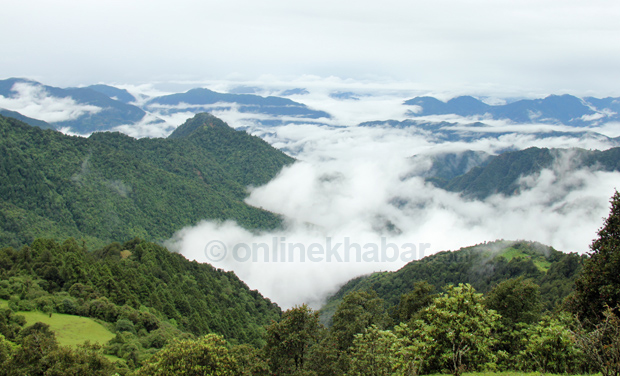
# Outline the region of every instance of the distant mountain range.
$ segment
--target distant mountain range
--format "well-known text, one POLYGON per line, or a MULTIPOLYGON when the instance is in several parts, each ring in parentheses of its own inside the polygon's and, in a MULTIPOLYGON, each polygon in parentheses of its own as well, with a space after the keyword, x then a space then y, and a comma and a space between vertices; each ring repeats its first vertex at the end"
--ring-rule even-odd
MULTIPOLYGON (((253 123, 265 126, 307 122, 323 124, 333 117, 328 112, 313 108, 285 97, 309 94, 308 90, 299 88, 281 91, 278 96, 260 96, 261 88, 242 86, 233 88, 230 93, 222 93, 204 88, 195 88, 185 92, 148 98, 137 98, 127 90, 108 85, 100 84, 75 88, 62 88, 45 85, 35 81, 21 78, 0 79, 0 110, 6 116, 13 117, 35 126, 58 129, 65 132, 85 135, 99 131, 119 131, 132 135, 168 135, 176 126, 165 122, 184 114, 190 117, 195 113, 236 111, 247 116, 253 123), (162 130, 159 132, 143 132, 148 127, 162 130)), ((437 142, 452 141, 468 141, 520 132, 520 130, 489 126, 489 120, 503 120, 507 125, 520 124, 562 125, 569 129, 543 130, 529 134, 537 138, 567 136, 573 138, 590 138, 610 141, 607 137, 587 128, 610 122, 620 121, 620 98, 579 98, 569 95, 552 95, 542 99, 521 100, 501 105, 490 105, 472 96, 461 96, 445 102, 432 97, 416 97, 403 102, 408 119, 403 121, 391 120, 379 120, 364 123, 360 126, 386 126, 402 128, 415 128, 437 142)), ((360 100, 364 95, 348 92, 334 91, 329 96, 335 100, 360 100)))
POLYGON ((584 127, 572 127, 564 126, 562 130, 555 129, 552 125, 542 125, 532 128, 522 125, 492 126, 482 122, 462 123, 443 121, 433 121, 418 119, 408 119, 403 121, 393 120, 364 122, 359 125, 365 127, 383 127, 407 129, 413 130, 429 140, 437 143, 446 142, 470 142, 478 140, 491 138, 496 139, 502 136, 513 134, 525 134, 537 139, 561 137, 603 141, 611 145, 620 145, 620 138, 612 138, 584 127))
MULTIPOLYGON (((166 122, 160 118, 179 113, 195 114, 203 112, 226 111, 233 109, 241 113, 246 113, 254 117, 261 115, 257 121, 262 124, 271 125, 300 121, 315 121, 332 118, 327 112, 312 109, 305 105, 287 98, 270 96, 266 97, 243 93, 257 91, 256 88, 242 87, 232 90, 240 93, 220 93, 204 88, 192 89, 186 92, 150 98, 138 104, 137 98, 126 90, 112 86, 100 84, 77 88, 61 88, 45 85, 35 81, 21 78, 12 78, 0 81, 0 108, 4 115, 16 118, 34 126, 57 129, 76 134, 88 134, 99 131, 127 131, 126 127, 135 125, 162 126, 166 122)), ((306 89, 295 89, 282 92, 282 96, 307 94, 306 89)), ((170 130, 175 128, 169 125, 170 130)))
POLYGON ((156 110, 165 114, 170 114, 178 112, 186 112, 222 110, 228 110, 234 106, 239 112, 246 113, 257 113, 279 117, 295 117, 315 119, 323 118, 327 119, 331 117, 327 112, 312 110, 305 105, 286 98, 276 97, 271 96, 267 97, 263 97, 251 94, 240 94, 220 93, 204 88, 196 88, 183 93, 174 94, 153 98, 146 103, 146 109, 156 110))
POLYGON ((539 123, 560 124, 576 126, 589 126, 611 121, 620 121, 620 98, 605 98, 601 99, 588 97, 582 99, 569 95, 551 95, 542 99, 522 100, 502 105, 490 105, 470 96, 460 96, 444 102, 432 97, 418 97, 405 101, 404 105, 414 107, 408 111, 408 116, 413 118, 434 115, 446 115, 451 114, 466 117, 491 117, 495 119, 505 119, 517 124, 528 123, 539 123))

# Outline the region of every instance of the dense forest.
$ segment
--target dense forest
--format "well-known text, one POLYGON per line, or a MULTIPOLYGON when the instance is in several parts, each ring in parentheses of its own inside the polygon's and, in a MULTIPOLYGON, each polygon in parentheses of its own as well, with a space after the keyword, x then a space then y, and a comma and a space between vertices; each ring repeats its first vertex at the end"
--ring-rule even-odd
POLYGON ((528 279, 539 286, 543 309, 551 311, 571 292, 574 281, 581 267, 583 257, 573 253, 564 253, 536 242, 500 240, 461 249, 457 251, 446 251, 437 253, 419 260, 412 261, 396 272, 382 272, 356 278, 341 287, 339 291, 329 298, 322 310, 322 322, 327 323, 344 296, 354 291, 372 290, 389 305, 393 306, 397 305, 401 296, 411 291, 417 282, 426 281, 439 289, 450 284, 467 283, 480 292, 487 293, 500 282, 512 278, 520 278, 528 279))
POLYGON ((294 160, 257 137, 233 129, 220 120, 208 114, 199 114, 182 125, 167 139, 136 139, 117 133, 96 133, 87 138, 67 136, 55 131, 33 127, 12 118, 0 117, 0 192, 0 245, 20 246, 31 243, 37 236, 63 240, 70 237, 85 241, 89 247, 100 247, 115 241, 125 241, 138 237, 148 240, 159 241, 170 238, 174 232, 205 219, 234 219, 247 228, 273 228, 279 226, 281 220, 278 215, 244 204, 247 186, 264 184, 294 160))
MULTIPOLYGON (((586 168, 591 170, 612 171, 620 171, 620 148, 612 148, 604 151, 579 149, 553 149, 532 147, 524 150, 510 151, 488 158, 481 158, 478 154, 469 155, 468 161, 473 161, 477 156, 479 165, 472 168, 465 173, 457 176, 432 176, 427 179, 439 187, 450 191, 462 193, 465 197, 483 199, 493 194, 511 195, 519 192, 521 177, 538 174, 544 169, 552 169, 554 164, 565 166, 569 164, 572 169, 586 168)), ((433 170, 441 171, 446 169, 440 164, 448 162, 444 159, 436 161, 437 165, 433 166, 433 170)))

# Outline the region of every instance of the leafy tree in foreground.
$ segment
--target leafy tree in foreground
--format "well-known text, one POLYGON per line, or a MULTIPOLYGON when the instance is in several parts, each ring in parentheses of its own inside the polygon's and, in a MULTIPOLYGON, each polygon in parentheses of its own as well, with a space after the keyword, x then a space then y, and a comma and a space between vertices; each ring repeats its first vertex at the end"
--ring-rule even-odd
POLYGON ((495 358, 492 348, 497 341, 494 337, 494 332, 499 323, 500 315, 493 310, 487 309, 483 303, 482 294, 476 293, 474 288, 468 284, 460 284, 457 286, 449 285, 445 293, 434 300, 433 304, 426 309, 422 316, 422 320, 415 320, 414 337, 419 337, 424 343, 423 349, 428 353, 427 364, 435 371, 447 369, 455 375, 459 375, 466 370, 477 370, 482 369, 494 362, 495 358))
POLYGON ((603 319, 606 306, 611 307, 617 314, 620 301, 620 194, 616 191, 611 200, 611 208, 610 213, 603 226, 598 233, 599 237, 590 245, 591 251, 590 256, 585 262, 581 273, 575 283, 575 293, 570 304, 573 311, 578 315, 579 319, 594 325, 603 319))
POLYGON ((581 330, 576 333, 576 341, 577 345, 583 352, 590 363, 592 365, 605 376, 620 376, 620 319, 609 307, 604 313, 605 319, 601 322, 591 331, 581 330))
POLYGON ((346 375, 351 376, 388 376, 393 375, 393 369, 396 365, 398 355, 395 349, 398 343, 397 337, 392 331, 378 329, 374 324, 364 332, 356 335, 350 350, 351 365, 346 375))
POLYGON ((566 322, 571 320, 565 314, 557 318, 546 317, 537 323, 531 325, 523 331, 522 341, 524 342, 524 347, 517 358, 519 366, 523 371, 534 371, 544 373, 553 373, 557 374, 564 373, 580 373, 583 363, 583 354, 576 345, 575 338, 573 333, 568 326, 566 322))
POLYGON ((265 347, 266 354, 270 360, 270 367, 274 373, 290 373, 303 370, 308 356, 308 350, 317 340, 320 328, 318 312, 314 311, 304 304, 304 305, 290 309, 283 313, 282 318, 279 322, 271 324, 267 329, 267 343, 265 347))
MULTIPOLYGON (((532 280, 519 277, 501 282, 487 294, 485 301, 487 307, 496 311, 501 315, 501 328, 498 332, 499 342, 497 349, 506 352, 511 355, 517 355, 522 349, 522 345, 520 339, 522 335, 522 330, 530 324, 538 320, 542 308, 539 289, 539 286, 532 282, 532 280)), ((508 358, 508 367, 513 366, 512 362, 508 358)))
POLYGON ((226 341, 221 336, 213 334, 209 334, 197 340, 177 340, 157 353, 142 367, 136 373, 137 376, 163 376, 174 375, 183 376, 206 375, 231 376, 239 374, 234 357, 229 352, 226 341))

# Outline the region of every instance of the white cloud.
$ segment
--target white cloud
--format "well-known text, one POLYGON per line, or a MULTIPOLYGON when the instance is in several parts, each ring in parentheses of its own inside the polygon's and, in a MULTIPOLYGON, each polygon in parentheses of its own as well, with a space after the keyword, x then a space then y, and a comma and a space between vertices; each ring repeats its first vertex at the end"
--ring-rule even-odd
POLYGON ((119 131, 132 137, 139 138, 145 137, 156 138, 156 137, 163 138, 167 137, 176 127, 151 114, 147 113, 140 121, 133 124, 128 124, 116 126, 112 131, 119 131))
MULTIPOLYGON (((608 211, 608 201, 616 187, 620 186, 620 174, 572 169, 570 163, 572 154, 563 152, 554 167, 534 176, 522 178, 522 192, 512 197, 492 196, 483 201, 464 199, 457 194, 438 189, 416 176, 430 167, 429 160, 422 157, 438 152, 473 149, 493 153, 511 147, 523 148, 531 146, 574 147, 576 138, 549 138, 539 140, 530 135, 512 134, 497 138, 480 139, 470 143, 432 143, 422 134, 409 129, 320 126, 311 123, 252 130, 274 145, 290 152, 301 161, 286 168, 273 180, 264 186, 252 189, 247 203, 280 213, 288 219, 286 229, 254 235, 232 223, 219 224, 207 222, 182 230, 168 245, 192 259, 207 261, 204 248, 211 240, 220 240, 232 251, 236 244, 283 243, 302 243, 306 249, 312 244, 326 244, 326 238, 330 238, 333 244, 348 241, 359 244, 381 244, 381 237, 399 246, 406 244, 431 244, 424 254, 458 248, 501 238, 536 240, 564 251, 585 252, 608 211), (415 159, 407 158, 415 154, 423 156, 415 159)), ((305 301, 318 308, 324 298, 341 284, 358 275, 383 270, 396 270, 404 264, 403 259, 392 262, 260 262, 237 262, 229 253, 227 258, 213 265, 234 271, 253 288, 257 288, 285 308, 305 301)), ((582 140, 581 146, 605 145, 601 142, 582 140)))
POLYGON ((85 114, 91 113, 96 113, 103 110, 99 107, 91 105, 79 104, 69 97, 62 98, 51 96, 42 86, 21 82, 14 84, 11 90, 16 93, 12 96, 6 97, 0 95, 0 108, 3 108, 21 113, 22 115, 52 123, 71 120, 74 120, 85 114))

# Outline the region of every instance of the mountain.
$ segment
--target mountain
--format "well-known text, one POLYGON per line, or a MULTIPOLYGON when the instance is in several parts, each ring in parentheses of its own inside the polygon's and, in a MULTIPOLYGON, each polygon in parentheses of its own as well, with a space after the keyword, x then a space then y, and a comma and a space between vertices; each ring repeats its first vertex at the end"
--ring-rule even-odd
POLYGON ((198 111, 228 110, 234 107, 240 112, 256 114, 256 113, 274 116, 287 116, 291 117, 315 119, 324 118, 331 118, 327 112, 310 109, 305 105, 286 98, 276 97, 271 96, 265 97, 249 94, 240 94, 220 93, 204 88, 196 88, 183 93, 173 94, 154 98, 147 102, 146 108, 152 111, 156 111, 165 114, 172 114, 177 112, 198 111))
POLYGON ((441 121, 430 121, 412 118, 401 121, 396 120, 376 121, 365 122, 358 125, 364 127, 380 127, 399 128, 412 130, 434 142, 473 142, 482 139, 496 139, 502 136, 511 135, 527 135, 538 139, 562 137, 578 139, 582 140, 587 139, 606 142, 612 145, 620 145, 618 139, 614 139, 599 133, 583 128, 576 128, 560 131, 548 125, 544 125, 538 126, 534 129, 523 128, 522 130, 515 126, 500 126, 490 125, 483 122, 476 122, 465 124, 455 122, 441 121))
MULTIPOLYGON (((449 152, 436 154, 431 156, 432 166, 420 176, 430 179, 434 179, 440 181, 446 181, 466 173, 475 167, 482 167, 486 165, 493 156, 485 152, 468 150, 461 152, 449 152)), ((412 156, 413 163, 423 160, 427 156, 412 156)))
POLYGON ((538 123, 561 124, 576 126, 587 126, 596 125, 603 121, 620 121, 619 109, 620 105, 617 98, 610 98, 600 99, 589 97, 582 99, 569 95, 551 95, 543 99, 521 100, 503 105, 490 105, 470 96, 463 96, 451 99, 447 103, 431 97, 418 97, 405 101, 406 106, 416 106, 407 113, 412 118, 421 116, 453 114, 466 117, 470 116, 491 117, 495 119, 505 119, 515 123, 538 123))
MULTIPOLYGON (((133 124, 142 121, 147 112, 137 107, 112 98, 101 92, 101 87, 96 90, 89 88, 61 88, 44 85, 35 81, 17 78, 0 80, 0 95, 8 99, 13 99, 17 102, 16 106, 25 101, 44 107, 51 102, 55 102, 55 107, 44 109, 48 112, 42 115, 52 118, 48 122, 58 129, 64 128, 73 133, 86 134, 98 131, 109 131, 120 125, 133 124)), ((17 108, 6 108, 25 114, 17 108)), ((45 112, 42 108, 41 113, 45 112)))
POLYGON ((0 250, 0 278, 6 283, 0 284, 0 299, 10 300, 9 306, 15 311, 31 311, 37 309, 47 312, 89 317, 102 321, 119 335, 105 346, 108 354, 129 359, 138 355, 144 356, 162 347, 174 337, 186 338, 191 335, 202 336, 209 333, 217 333, 236 343, 245 343, 259 346, 264 343, 264 326, 279 318, 281 311, 278 306, 262 296, 258 291, 252 290, 232 272, 226 272, 205 263, 197 263, 154 243, 133 239, 122 244, 113 243, 89 252, 72 238, 61 243, 46 239, 38 239, 22 249, 5 248, 0 250), (125 344, 131 344, 129 351, 125 344))
POLYGON ((464 248, 456 251, 443 251, 409 263, 397 271, 374 273, 354 279, 348 282, 329 298, 321 310, 323 322, 327 323, 346 294, 354 291, 373 290, 390 306, 397 305, 402 295, 413 290, 413 283, 425 281, 441 291, 446 284, 470 283, 478 292, 487 292, 501 281, 521 276, 531 279, 540 286, 541 297, 545 308, 551 310, 571 292, 574 281, 581 267, 582 256, 573 253, 567 254, 536 242, 498 240, 497 241, 464 248))
POLYGON ((67 136, 52 130, 43 130, 11 118, 0 117, 0 147, 3 157, 0 162, 0 246, 22 246, 41 236, 62 239, 68 237, 83 238, 89 246, 98 246, 115 241, 123 241, 136 237, 157 241, 167 239, 176 231, 205 219, 223 220, 231 219, 248 228, 273 228, 280 225, 280 216, 249 206, 243 201, 247 194, 246 187, 265 184, 293 160, 257 137, 233 129, 211 115, 200 114, 184 123, 170 139, 137 139, 115 132, 97 132, 87 138, 67 136))
POLYGON ((486 164, 474 167, 462 175, 447 179, 437 175, 431 181, 436 185, 447 190, 462 193, 465 197, 483 199, 493 194, 511 195, 519 192, 521 188, 519 178, 538 173, 545 169, 553 168, 555 164, 565 165, 564 160, 568 160, 572 171, 583 168, 592 170, 611 171, 620 171, 620 148, 613 148, 605 151, 578 149, 552 149, 532 147, 524 150, 503 153, 497 156, 491 157, 486 164))
POLYGON ((105 95, 112 99, 120 101, 127 104, 131 103, 136 101, 136 98, 126 90, 117 88, 113 86, 106 85, 100 84, 95 85, 91 85, 85 88, 96 91, 105 95))
POLYGON ((46 122, 39 120, 27 117, 23 115, 18 112, 2 109, 0 109, 0 115, 6 117, 10 117, 21 121, 29 125, 41 128, 42 129, 55 129, 54 126, 46 122))

